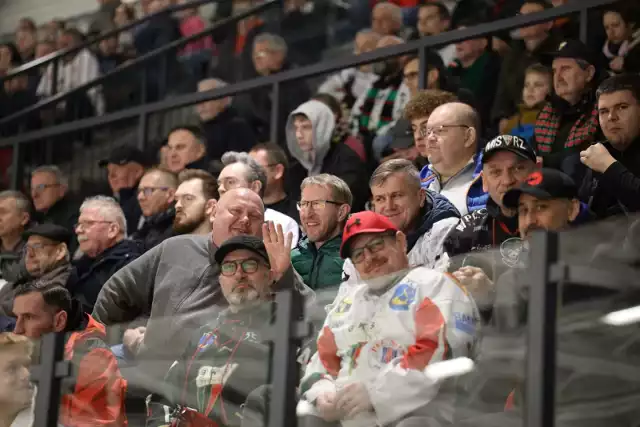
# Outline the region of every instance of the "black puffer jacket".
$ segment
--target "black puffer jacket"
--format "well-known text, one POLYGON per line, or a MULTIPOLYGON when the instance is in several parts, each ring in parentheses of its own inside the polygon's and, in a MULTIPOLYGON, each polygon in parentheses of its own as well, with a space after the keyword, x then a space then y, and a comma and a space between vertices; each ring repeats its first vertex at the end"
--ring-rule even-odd
POLYGON ((145 221, 141 228, 132 234, 131 238, 142 243, 143 249, 145 252, 173 235, 173 229, 172 227, 175 216, 175 207, 171 207, 165 211, 145 219, 145 221))

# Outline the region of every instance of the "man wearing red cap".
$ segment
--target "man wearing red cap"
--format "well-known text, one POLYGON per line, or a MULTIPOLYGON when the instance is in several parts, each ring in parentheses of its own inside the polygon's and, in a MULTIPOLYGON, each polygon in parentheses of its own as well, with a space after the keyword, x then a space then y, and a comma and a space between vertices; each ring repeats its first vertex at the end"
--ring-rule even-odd
POLYGON ((313 407, 316 415, 329 422, 341 422, 343 426, 361 426, 386 425, 417 416, 421 422, 434 421, 447 424, 453 419, 451 396, 437 393, 443 382, 434 376, 434 363, 456 358, 473 358, 479 317, 474 302, 452 277, 424 267, 409 268, 406 237, 388 218, 373 212, 361 212, 351 216, 345 226, 340 253, 352 261, 360 276, 360 281, 343 287, 330 309, 317 341, 317 350, 306 370, 301 386, 302 395, 313 407))

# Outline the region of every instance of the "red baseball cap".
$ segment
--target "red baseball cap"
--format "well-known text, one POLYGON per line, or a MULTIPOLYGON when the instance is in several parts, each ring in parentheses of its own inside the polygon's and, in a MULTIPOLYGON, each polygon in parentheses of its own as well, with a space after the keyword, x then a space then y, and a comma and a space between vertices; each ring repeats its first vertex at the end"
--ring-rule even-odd
POLYGON ((340 256, 346 259, 349 255, 349 249, 348 245, 350 240, 355 236, 366 233, 379 233, 391 231, 398 232, 398 228, 386 217, 371 211, 363 211, 351 215, 347 221, 344 228, 340 250, 340 256))

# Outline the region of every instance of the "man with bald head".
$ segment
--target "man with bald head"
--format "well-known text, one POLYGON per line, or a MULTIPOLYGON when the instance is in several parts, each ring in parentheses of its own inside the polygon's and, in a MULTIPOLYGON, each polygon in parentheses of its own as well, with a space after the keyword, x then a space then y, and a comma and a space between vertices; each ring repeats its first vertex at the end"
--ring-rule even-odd
MULTIPOLYGON (((257 138, 248 122, 240 115, 232 105, 233 98, 229 97, 204 102, 196 105, 195 109, 201 120, 200 125, 205 139, 208 156, 210 160, 219 160, 225 152, 231 150, 248 152, 257 142, 257 138)), ((198 85, 198 92, 206 92, 225 87, 228 83, 216 78, 209 78, 200 81, 198 85)))
MULTIPOLYGON (((219 278, 220 268, 213 260, 218 247, 229 238, 240 235, 261 237, 264 218, 264 206, 258 194, 246 187, 227 191, 213 207, 211 215, 212 235, 181 235, 166 240, 113 275, 100 292, 93 313, 94 318, 105 325, 130 325, 123 339, 126 355, 139 361, 142 370, 160 383, 172 361, 180 357, 193 331, 215 317, 220 308, 226 305, 220 289, 219 278)), ((155 389, 154 384, 145 384, 146 388, 155 389)), ((290 269, 287 274, 294 274, 290 269)))
POLYGON ((402 9, 398 5, 388 2, 381 2, 376 4, 372 11, 371 27, 373 31, 383 36, 393 36, 398 35, 403 25, 402 9))
POLYGON ((140 180, 137 191, 137 197, 143 216, 142 225, 131 235, 132 239, 142 242, 145 252, 171 236, 173 232, 172 226, 175 216, 175 195, 178 184, 178 177, 170 171, 158 168, 154 168, 146 172, 140 180))
MULTIPOLYGON (((404 108, 410 97, 409 88, 403 83, 402 62, 400 57, 386 59, 377 63, 373 64, 373 71, 376 75, 375 79, 355 102, 351 112, 351 130, 353 135, 362 137, 365 142, 365 147, 370 147, 374 137, 385 134, 402 115, 404 108)), ((396 36, 384 36, 378 42, 376 48, 383 48, 404 43, 404 40, 396 36)))
POLYGON ((449 199, 462 215, 485 207, 488 197, 482 186, 481 175, 482 167, 481 156, 477 154, 477 147, 480 134, 480 119, 477 111, 467 104, 452 102, 437 107, 431 114, 426 124, 418 119, 412 121, 413 131, 416 144, 425 146, 429 164, 423 168, 420 174, 423 188, 428 189, 440 194, 449 199))

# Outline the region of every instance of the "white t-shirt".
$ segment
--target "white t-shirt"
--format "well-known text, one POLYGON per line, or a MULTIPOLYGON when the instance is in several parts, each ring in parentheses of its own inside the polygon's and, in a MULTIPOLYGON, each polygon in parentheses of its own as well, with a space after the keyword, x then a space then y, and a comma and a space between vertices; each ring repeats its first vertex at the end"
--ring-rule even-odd
POLYGON ((296 248, 299 238, 299 226, 297 222, 292 218, 282 213, 277 211, 270 208, 266 208, 264 215, 264 221, 273 221, 276 225, 281 224, 285 235, 289 232, 293 232, 292 248, 296 248))

